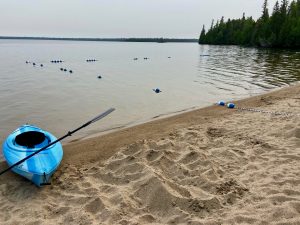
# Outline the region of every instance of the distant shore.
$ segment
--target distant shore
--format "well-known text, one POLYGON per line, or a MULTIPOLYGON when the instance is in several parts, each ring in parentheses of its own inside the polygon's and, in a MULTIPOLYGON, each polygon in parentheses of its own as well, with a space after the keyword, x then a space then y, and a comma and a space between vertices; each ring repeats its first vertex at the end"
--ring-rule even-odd
POLYGON ((7 36, 0 36, 0 40, 4 39, 17 40, 49 40, 70 41, 99 41, 106 42, 104 41, 115 42, 148 42, 165 43, 169 42, 178 43, 197 43, 199 39, 193 39, 181 38, 183 39, 177 38, 74 38, 54 37, 27 37, 7 36))

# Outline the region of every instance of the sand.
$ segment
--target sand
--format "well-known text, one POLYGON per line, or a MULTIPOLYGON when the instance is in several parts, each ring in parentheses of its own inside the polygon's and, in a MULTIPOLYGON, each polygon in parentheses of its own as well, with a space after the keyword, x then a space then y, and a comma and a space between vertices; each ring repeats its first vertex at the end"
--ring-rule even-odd
MULTIPOLYGON (((282 114, 253 112, 245 110, 229 109, 219 106, 213 106, 154 121, 94 138, 74 142, 64 146, 65 153, 64 158, 58 170, 53 177, 51 186, 39 188, 21 177, 10 172, 0 178, 0 224, 156 224, 300 224, 300 84, 266 94, 235 102, 238 107, 256 108, 267 111, 288 112, 292 114, 282 114)), ((0 169, 4 169, 6 165, 2 163, 0 169)))

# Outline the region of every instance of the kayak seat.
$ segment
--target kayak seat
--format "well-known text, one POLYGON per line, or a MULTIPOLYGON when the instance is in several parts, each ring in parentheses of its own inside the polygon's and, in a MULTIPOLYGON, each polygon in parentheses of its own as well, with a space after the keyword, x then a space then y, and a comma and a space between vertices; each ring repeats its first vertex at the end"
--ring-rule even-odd
POLYGON ((45 141, 46 137, 43 133, 35 131, 29 131, 27 132, 22 133, 18 135, 17 135, 15 139, 15 143, 21 146, 24 146, 28 148, 34 148, 36 144, 37 145, 40 144, 45 141))

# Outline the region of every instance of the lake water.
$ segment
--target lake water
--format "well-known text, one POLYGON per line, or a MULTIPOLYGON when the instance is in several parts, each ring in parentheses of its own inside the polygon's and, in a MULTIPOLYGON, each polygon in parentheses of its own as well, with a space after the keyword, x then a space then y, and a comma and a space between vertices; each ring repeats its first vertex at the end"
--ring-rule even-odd
POLYGON ((234 46, 201 46, 195 43, 137 43, 103 42, 49 41, 23 40, 0 40, 0 142, 4 141, 7 136, 15 129, 25 123, 34 124, 52 133, 58 137, 79 126, 103 111, 111 107, 117 108, 111 115, 76 134, 73 138, 83 137, 119 127, 128 126, 150 120, 161 115, 168 115, 181 111, 211 105, 220 100, 239 99, 262 93, 268 90, 290 84, 300 80, 300 52, 294 51, 280 51, 238 47, 234 46), (59 68, 71 69, 74 73, 62 72, 59 68), (157 94, 151 89, 158 88, 162 89, 161 93, 157 94), (63 60, 63 63, 51 63, 50 60, 63 60), (98 59, 94 62, 86 62, 87 59, 98 59), (25 61, 36 62, 35 66, 25 61), (97 79, 100 74, 103 79, 97 79), (145 61, 144 57, 150 58, 145 61))

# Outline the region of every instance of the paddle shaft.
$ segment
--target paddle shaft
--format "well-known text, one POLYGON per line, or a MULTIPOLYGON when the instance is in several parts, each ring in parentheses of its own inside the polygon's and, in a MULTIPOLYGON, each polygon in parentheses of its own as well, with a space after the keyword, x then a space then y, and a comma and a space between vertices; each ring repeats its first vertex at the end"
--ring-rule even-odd
POLYGON ((0 176, 1 175, 10 170, 16 166, 22 163, 28 159, 32 157, 42 151, 53 145, 67 137, 72 135, 72 134, 89 125, 103 118, 115 110, 114 108, 110 108, 110 109, 99 115, 81 126, 77 128, 72 131, 70 131, 66 134, 58 139, 50 143, 46 146, 40 149, 29 155, 23 159, 12 165, 6 169, 0 172, 0 176))

